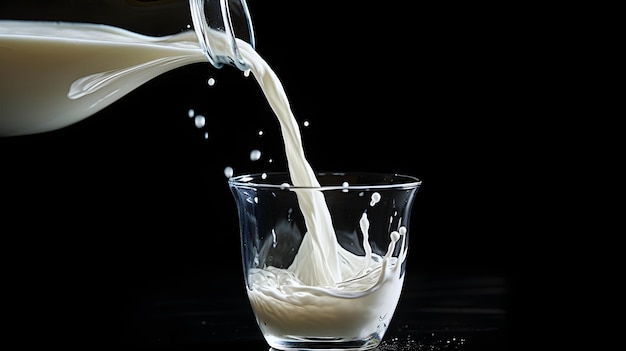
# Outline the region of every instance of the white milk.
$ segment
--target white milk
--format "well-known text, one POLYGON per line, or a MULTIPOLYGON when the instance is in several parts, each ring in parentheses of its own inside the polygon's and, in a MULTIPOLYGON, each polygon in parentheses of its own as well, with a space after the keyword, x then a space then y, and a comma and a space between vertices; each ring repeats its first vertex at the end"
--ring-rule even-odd
POLYGON ((172 36, 155 38, 133 33, 122 29, 103 25, 24 21, 0 21, 0 136, 20 135, 51 131, 79 121, 101 110, 149 80, 165 72, 187 64, 208 61, 200 50, 194 31, 188 31, 172 36))
MULTIPOLYGON (((148 37, 117 28, 99 25, 45 22, 0 21, 0 135, 16 135, 49 131, 78 121, 104 108, 151 78, 182 65, 207 61, 192 31, 164 38, 148 37)), ((334 337, 351 336, 365 337, 380 324, 389 322, 402 288, 401 263, 407 254, 404 249, 398 258, 389 257, 394 245, 384 258, 372 253, 366 238, 363 245, 367 255, 358 257, 338 245, 324 198, 320 192, 298 194, 299 202, 308 230, 294 263, 287 269, 253 269, 248 280, 254 285, 247 293, 264 334, 298 334, 334 337), (278 281, 289 281, 289 287, 281 290, 275 288, 278 281)), ((314 172, 305 157, 298 124, 281 83, 270 67, 247 42, 238 41, 240 51, 280 123, 292 184, 298 186, 319 186, 314 172)), ((406 229, 402 227, 389 234, 394 242, 406 240, 406 229)), ((216 46, 229 44, 218 32, 212 32, 210 39, 216 46)), ((369 224, 364 214, 360 224, 367 238, 369 224)), ((372 207, 378 199, 372 198, 372 207)))

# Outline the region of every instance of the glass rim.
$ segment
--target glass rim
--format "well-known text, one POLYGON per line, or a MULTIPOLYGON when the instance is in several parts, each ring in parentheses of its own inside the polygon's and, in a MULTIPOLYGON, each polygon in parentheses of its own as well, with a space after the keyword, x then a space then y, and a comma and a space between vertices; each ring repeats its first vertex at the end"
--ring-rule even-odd
POLYGON ((356 176, 360 175, 381 177, 379 178, 390 177, 399 181, 395 182, 383 183, 378 184, 374 182, 368 183, 310 186, 296 186, 285 183, 278 184, 274 183, 264 183, 259 181, 265 178, 286 177, 290 176, 288 172, 285 171, 281 172, 263 172, 243 174, 231 177, 227 180, 230 187, 262 188, 284 190, 315 190, 319 191, 338 190, 359 190, 408 189, 419 188, 422 182, 418 177, 399 173, 372 172, 360 171, 332 172, 315 172, 315 177, 328 176, 356 176))

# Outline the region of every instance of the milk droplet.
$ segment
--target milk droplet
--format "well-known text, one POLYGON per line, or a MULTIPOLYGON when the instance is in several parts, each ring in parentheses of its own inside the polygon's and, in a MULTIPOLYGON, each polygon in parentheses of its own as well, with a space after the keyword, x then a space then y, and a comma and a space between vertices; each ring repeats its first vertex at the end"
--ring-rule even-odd
POLYGON ((245 77, 249 77, 250 75, 250 69, 247 69, 243 71, 244 78, 245 77))
POLYGON ((195 112, 194 109, 189 109, 188 112, 188 116, 189 118, 193 118, 195 116, 195 112))
POLYGON ((212 77, 207 80, 207 84, 210 86, 214 86, 216 82, 216 80, 212 77))
POLYGON ((391 240, 394 241, 394 242, 399 240, 400 239, 400 235, 397 231, 393 231, 390 235, 391 240))
POLYGON ((205 132, 204 135, 204 139, 207 140, 208 140, 209 136, 208 132, 205 132))
POLYGON ((305 120, 303 124, 305 126, 303 127, 307 127, 311 124, 310 123, 308 120, 305 120))
POLYGON ((233 168, 229 166, 226 166, 224 170, 224 174, 227 178, 231 178, 233 176, 234 172, 233 168))
POLYGON ((258 132, 258 136, 263 136, 264 132, 263 130, 259 130, 258 132))
POLYGON ((194 122, 196 127, 198 128, 202 128, 205 124, 206 121, 204 116, 202 115, 197 115, 195 118, 194 122))
POLYGON ((380 201, 381 197, 381 196, 378 192, 374 192, 371 196, 371 199, 370 206, 373 206, 380 201))
POLYGON ((252 161, 256 161, 260 159, 261 155, 261 151, 256 149, 250 152, 250 160, 252 161))

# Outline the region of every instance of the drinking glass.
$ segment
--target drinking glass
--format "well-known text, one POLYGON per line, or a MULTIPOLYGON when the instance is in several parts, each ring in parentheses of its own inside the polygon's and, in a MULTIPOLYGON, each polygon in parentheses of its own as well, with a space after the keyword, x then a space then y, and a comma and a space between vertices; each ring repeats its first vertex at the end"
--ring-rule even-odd
POLYGON ((264 338, 271 347, 280 350, 369 350, 379 345, 389 325, 400 297, 404 281, 408 248, 412 204, 422 181, 409 175, 375 173, 317 173, 318 187, 291 186, 289 173, 260 173, 232 177, 228 181, 238 212, 244 280, 250 304, 264 338))

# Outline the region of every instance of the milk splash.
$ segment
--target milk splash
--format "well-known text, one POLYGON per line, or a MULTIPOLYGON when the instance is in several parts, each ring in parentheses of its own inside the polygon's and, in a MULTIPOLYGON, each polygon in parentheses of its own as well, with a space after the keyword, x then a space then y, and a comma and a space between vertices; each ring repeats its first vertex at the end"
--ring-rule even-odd
MULTIPOLYGON (((368 241, 370 224, 366 212, 362 215, 359 223, 363 236, 362 247, 366 255, 357 255, 345 249, 338 243, 323 192, 304 190, 297 187, 320 187, 315 174, 304 153, 299 127, 281 83, 269 66, 251 46, 241 40, 238 44, 240 52, 258 83, 280 123, 290 176, 307 229, 295 259, 286 270, 270 266, 251 269, 248 278, 249 285, 248 294, 260 326, 266 337, 271 339, 275 335, 309 335, 332 338, 350 337, 368 338, 378 325, 388 323, 395 309, 404 279, 402 264, 406 260, 407 228, 400 226, 389 233, 391 241, 384 257, 374 253, 368 241), (399 255, 393 256, 398 243, 401 249, 399 255), (384 315, 379 315, 380 311, 386 311, 384 315)), ((381 194, 373 193, 369 206, 376 206, 381 199, 381 194)))

